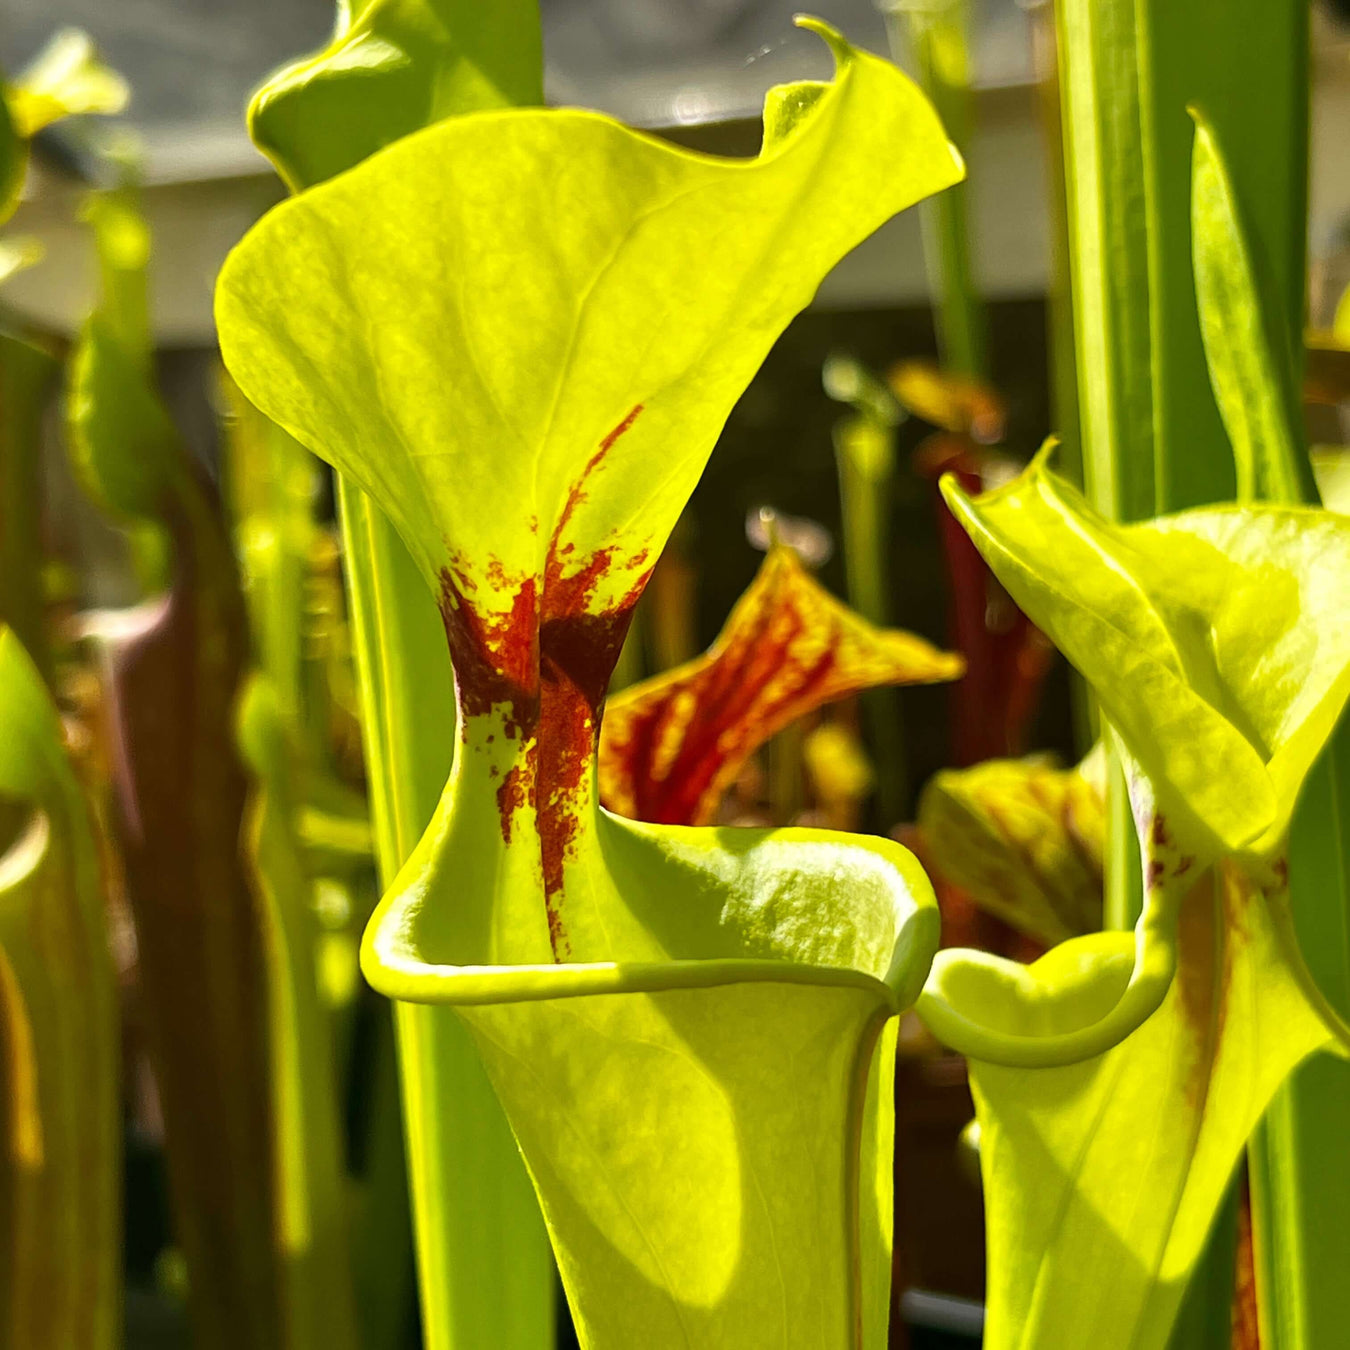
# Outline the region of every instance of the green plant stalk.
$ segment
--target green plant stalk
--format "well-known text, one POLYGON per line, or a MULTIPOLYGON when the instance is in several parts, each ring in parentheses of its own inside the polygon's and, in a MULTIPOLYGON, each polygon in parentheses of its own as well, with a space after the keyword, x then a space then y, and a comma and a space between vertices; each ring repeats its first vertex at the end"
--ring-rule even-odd
POLYGON ((295 828, 303 778, 294 724, 267 675, 257 675, 240 693, 238 730, 241 750, 256 777, 243 825, 243 839, 265 918, 264 931, 270 986, 269 1008, 273 1054, 272 1099, 276 1181, 276 1238, 279 1254, 284 1344, 292 1350, 354 1350, 360 1344, 352 1290, 348 1211, 339 1116, 334 1037, 316 982, 317 923, 312 903, 313 877, 295 828))
MULTIPOLYGON (((339 477, 337 487, 350 624, 363 718, 363 744, 380 888, 398 869, 416 839, 418 813, 433 803, 440 754, 448 765, 454 738, 454 710, 432 694, 422 699, 419 735, 398 715, 412 706, 406 695, 412 673, 423 668, 444 679, 443 656, 408 590, 397 587, 408 565, 395 551, 400 543, 366 497, 339 477)), ((367 1345, 378 1346, 406 1333, 414 1267, 408 1198, 420 1175, 414 1158, 406 1157, 395 1059, 398 1010, 395 1005, 381 1021, 371 1049, 371 1115, 367 1137, 368 1161, 353 1229, 358 1306, 367 1345)), ((439 692, 441 684, 425 686, 439 692)))
MULTIPOLYGON (((839 421, 833 433, 840 485, 842 527, 849 605, 879 628, 891 623, 891 610, 885 563, 890 556, 890 503, 894 480, 894 433, 890 427, 860 411, 839 421)), ((911 806, 903 731, 896 690, 878 689, 863 695, 861 701, 877 764, 877 806, 884 826, 900 821, 911 806)))
MULTIPOLYGON (((394 1011, 407 1126, 408 1163, 427 1350, 465 1350, 484 1345, 538 1349, 553 1339, 551 1256, 535 1196, 505 1119, 470 1036, 453 1009, 397 1003, 394 1011)), ((369 498, 343 479, 338 479, 353 638, 361 689, 368 774, 381 885, 388 889, 431 818, 450 769, 455 737, 453 686, 443 628, 432 597, 401 540, 369 498)))
MULTIPOLYGON (((395 1013, 426 1344, 432 1350, 488 1345, 536 1350, 552 1339, 552 1263, 541 1217, 509 1129, 466 1032, 448 1009, 400 1008, 395 1013)), ((410 132, 462 113, 542 101, 542 56, 535 0, 477 7, 462 0, 365 0, 359 9, 339 0, 334 38, 326 49, 275 74, 256 94, 249 113, 250 133, 294 191, 312 187, 410 132)), ((338 490, 347 558, 346 581, 361 699, 368 780, 382 881, 389 886, 433 814, 453 756, 455 727, 446 641, 424 581, 382 514, 339 473, 338 490)), ((390 1119, 394 1100, 386 1092, 376 1100, 365 1199, 367 1206, 358 1255, 368 1319, 397 1317, 405 1225, 397 1212, 401 1200, 384 1189, 399 1170, 388 1153, 400 1136, 390 1119)), ((387 1063, 376 1063, 376 1085, 392 1080, 387 1063)), ((390 1039, 381 1038, 376 1053, 390 1054, 390 1039)))
POLYGON ((369 1102, 362 1174, 353 1198, 352 1248, 354 1288, 364 1347, 400 1346, 406 1342, 416 1299, 416 1269, 410 1208, 408 1167, 402 1113, 394 1010, 380 1007, 370 1048, 367 1075, 369 1102))
MULTIPOLYGON (((1350 1064, 1323 1054, 1302 1065, 1276 1096, 1247 1150, 1252 1192, 1253 1237, 1262 1345, 1270 1350, 1290 1350, 1336 1344, 1345 1332, 1346 1297, 1340 1275, 1350 1254, 1350 1227, 1346 1220, 1350 1181, 1350 1155, 1344 1145, 1350 1122, 1350 1064)), ((1342 1012, 1350 1008, 1350 783, 1350 726, 1343 721, 1324 755, 1310 775, 1291 834, 1291 875, 1299 940, 1320 987, 1342 1012)))
MULTIPOLYGON (((1317 501, 1298 394, 1302 346, 1294 337, 1302 310, 1297 257, 1288 277, 1269 265, 1268 257, 1288 259, 1288 250, 1270 250, 1253 227, 1250 179, 1245 194, 1205 109, 1197 106, 1192 205, 1197 287, 1211 380, 1234 450, 1240 501, 1317 501), (1273 282, 1286 282, 1278 297, 1273 282)), ((1345 1318, 1336 1275, 1346 1257, 1345 1199, 1350 1193, 1350 1171, 1341 1142, 1350 1112, 1350 1077, 1343 1063, 1323 1058, 1304 1065, 1272 1100, 1263 1126, 1254 1131, 1249 1150, 1259 1322, 1263 1345, 1296 1347, 1336 1343, 1345 1318)), ((1291 828, 1290 852, 1296 938, 1324 995, 1337 1010, 1350 1004, 1350 889, 1345 832, 1346 791, 1350 784, 1350 730, 1342 724, 1313 768, 1291 828)), ((1296 115, 1290 121, 1299 139, 1306 127, 1296 115)), ((1302 236, 1289 228, 1297 248, 1302 236)))
POLYGON ((44 395, 56 373, 56 362, 45 351, 10 334, 0 333, 0 621, 10 626, 48 682, 51 675, 42 586, 42 559, 39 533, 41 521, 40 454, 41 418, 44 395))
MULTIPOLYGON (((1031 16, 1041 128, 1049 189, 1047 196, 1050 241, 1047 322, 1053 426, 1060 443, 1057 459, 1060 472, 1080 490, 1084 484, 1070 250, 1067 189, 1064 156, 1059 63, 1052 0, 1042 0, 1031 16)), ((1097 711, 1090 692, 1078 671, 1070 670, 1070 698, 1075 744, 1080 755, 1086 754, 1099 736, 1097 711)))
MULTIPOLYGON (((1276 279, 1285 302, 1301 314, 1306 195, 1306 7, 1245 1, 1222 7, 1194 0, 1065 0, 1059 11, 1062 98, 1085 483, 1096 507, 1119 520, 1133 520, 1233 496, 1232 457, 1209 386, 1196 309, 1190 246, 1190 102, 1201 105, 1243 158, 1235 171, 1259 193, 1258 241, 1276 264, 1276 279)), ((1115 771, 1108 796, 1107 922, 1131 923, 1141 906, 1137 852, 1120 774, 1115 771)), ((1209 1315, 1188 1309, 1178 1326, 1192 1345, 1202 1325, 1216 1344, 1226 1344, 1231 1280, 1229 1216, 1215 1226, 1211 1260, 1228 1265, 1227 1282, 1212 1268, 1194 1281, 1195 1296, 1208 1289, 1209 1315)))
MULTIPOLYGON (((411 1295, 411 1255, 401 1147, 395 1130, 394 1194, 402 1200, 401 1213, 373 1226, 365 1212, 358 1230, 368 1244, 372 1230, 379 1233, 379 1289, 402 1299, 402 1322, 375 1317, 353 1297, 352 1236, 342 1141, 338 1063, 346 1041, 320 997, 316 977, 317 932, 312 855, 303 849, 299 827, 306 800, 328 763, 324 723, 326 689, 305 681, 306 583, 317 531, 312 514, 320 463, 273 422, 261 416, 223 374, 219 390, 228 411, 227 482, 259 670, 240 697, 239 744, 255 777, 243 829, 256 893, 261 904, 269 974, 277 1205, 276 1224, 287 1344, 329 1350, 393 1344, 407 1318, 411 1295)), ((397 1100, 397 1086, 390 1082, 390 1102, 397 1100)))
MULTIPOLYGON (((1067 191, 1059 63, 1052 5, 1046 0, 1032 15, 1040 118, 1047 165, 1050 242, 1050 268, 1047 323, 1049 343, 1054 431, 1061 442, 1056 462, 1062 475, 1082 489, 1083 475, 1067 191)), ((1085 753, 1095 736, 1091 737, 1081 746, 1085 753)))
MULTIPOLYGON (((920 209, 926 262, 933 296, 940 357, 943 367, 970 376, 988 377, 986 317, 975 282, 969 231, 967 187, 963 182, 923 203, 920 209)), ((899 61, 906 35, 916 77, 937 111, 951 140, 964 156, 969 144, 972 119, 967 0, 892 0, 885 7, 892 50, 899 61)))
POLYGON ((282 430, 256 413, 222 376, 221 393, 232 418, 232 433, 227 440, 228 495, 242 566, 259 667, 266 676, 284 715, 298 731, 305 725, 303 676, 305 581, 315 527, 312 504, 319 471, 318 462, 282 430))
POLYGON ((63 750, 60 722, 38 672, 11 630, 0 627, 0 792, 7 803, 26 807, 26 823, 17 836, 0 839, 0 1148, 0 1341, 13 1350, 110 1350, 121 1341, 121 1286, 118 1254, 121 1178, 118 1084, 118 1011, 115 978, 107 943, 98 847, 91 812, 63 750))
POLYGON ((362 703, 368 717, 364 727, 377 865, 381 873, 395 874, 415 845, 440 796, 453 754, 456 724, 449 659, 438 611, 407 550, 379 509, 345 478, 338 478, 338 492, 353 635, 362 703))

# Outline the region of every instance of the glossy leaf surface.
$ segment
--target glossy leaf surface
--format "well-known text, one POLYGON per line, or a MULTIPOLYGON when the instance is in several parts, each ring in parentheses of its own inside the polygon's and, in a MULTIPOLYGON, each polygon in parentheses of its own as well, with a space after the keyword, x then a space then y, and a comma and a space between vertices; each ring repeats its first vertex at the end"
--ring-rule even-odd
POLYGON ((1345 589, 1350 583, 1350 522, 1334 513, 1297 507, 1203 508, 1133 526, 1112 526, 1048 469, 1044 456, 1008 487, 972 500, 949 482, 948 499, 1015 600, 1088 678, 1117 737, 1146 778, 1179 848, 1203 863, 1236 852, 1269 859, 1281 849, 1298 791, 1350 694, 1350 628, 1343 622, 1345 589))
POLYGON ((1012 485, 974 500, 949 486, 953 506, 1007 588, 1091 680, 1129 773, 1148 891, 1133 954, 1115 934, 1064 943, 1023 975, 957 956, 936 978, 957 1005, 983 1009, 985 1025, 998 1026, 996 992, 1013 990, 1024 1029, 1043 1038, 1111 1022, 1144 984, 1165 997, 1133 1034, 1098 1059, 1029 1076, 978 1063, 973 1068, 991 1210, 990 1344, 1020 1346, 1091 1334, 1093 1344, 1162 1347, 1243 1144, 1277 1089, 1300 1060, 1344 1027, 1310 979, 1293 931, 1285 838, 1298 790, 1335 724, 1345 699, 1350 640, 1336 620, 1350 576, 1346 521, 1327 512, 1283 507, 1207 508, 1124 528, 1106 523, 1045 468, 1044 456, 1012 485))
POLYGON ((792 86, 770 95, 766 149, 755 161, 724 162, 672 149, 589 113, 499 113, 455 119, 411 136, 271 214, 235 252, 222 274, 217 307, 227 365, 252 401, 366 489, 395 522, 441 602, 457 678, 462 744, 440 810, 367 932, 363 965, 376 986, 399 998, 460 1005, 475 1033, 532 1169, 585 1344, 799 1343, 801 1338, 880 1347, 887 1317, 890 1115, 885 1054, 871 1065, 886 1018, 914 996, 937 935, 931 892, 911 858, 894 844, 819 833, 694 831, 638 825, 598 811, 593 765, 604 688, 637 594, 734 401, 770 344, 840 254, 896 210, 951 181, 960 170, 930 110, 899 72, 830 36, 841 66, 834 84, 792 86), (810 1115, 786 1119, 779 1108, 794 1056, 837 1090, 813 1097, 810 1115), (870 165, 882 154, 893 166, 880 191, 870 165))
MULTIPOLYGON (((370 490, 395 521, 443 604, 465 717, 483 727, 481 753, 501 775, 501 831, 537 796, 543 814, 545 887, 555 891, 572 816, 567 797, 582 788, 599 699, 633 601, 735 397, 779 328, 808 298, 822 270, 875 223, 958 172, 940 129, 913 87, 886 64, 843 47, 843 73, 833 86, 788 86, 772 95, 766 152, 755 162, 715 161, 662 146, 590 113, 509 113, 456 118, 401 141, 350 173, 276 209, 233 254, 223 273, 217 303, 226 360, 244 391, 271 416, 370 490), (874 148, 899 142, 909 167, 878 197, 860 168, 874 148), (504 258, 537 255, 550 260, 538 286, 512 292, 504 258), (370 315, 399 294, 399 328, 344 315, 370 315), (524 744, 540 728, 535 763, 513 764, 516 733, 524 744), (467 278, 487 294, 512 294, 513 303, 475 304, 467 278), (688 266, 717 238, 719 269, 688 266), (537 160, 567 162, 563 178, 540 177, 537 160), (428 286, 450 256, 461 260, 453 278, 428 286), (489 238, 474 228, 489 205, 497 225, 489 238)), ((537 911, 510 928, 517 942, 542 935, 537 911)))
POLYGON ((6 1088, 0 1103, 0 1246, 5 1254, 0 1279, 0 1340, 14 1350, 110 1350, 121 1342, 120 1239, 121 1152, 117 999, 103 911, 102 879, 89 811, 64 753, 58 716, 35 667, 10 629, 0 629, 0 794, 6 807, 22 806, 27 815, 0 858, 0 1067, 6 1088))
POLYGON ((1090 681, 1126 765, 1148 888, 1135 936, 1115 933, 1076 939, 1028 970, 978 954, 942 954, 921 1006, 938 1036, 978 1057, 1013 1063, 1069 1062, 1086 1048, 1105 1050, 1158 1006, 1171 978, 1179 902, 1192 877, 1221 858, 1233 857, 1259 872, 1280 865, 1297 792, 1350 694, 1350 632, 1340 620, 1350 568, 1350 522, 1331 513, 1297 508, 1207 508, 1132 526, 1112 526, 1047 469, 1044 454, 1013 483, 973 500, 947 479, 947 499, 1010 594, 1090 681), (1075 1030, 1035 1034, 1046 999, 1060 1008, 1052 1020, 1075 1030))
POLYGON ((455 114, 542 102, 540 35, 533 0, 497 0, 489 6, 473 6, 462 0, 341 0, 334 37, 326 48, 273 74, 254 97, 249 110, 249 134, 294 191, 325 180, 363 160, 392 141, 455 114))
POLYGON ((594 114, 506 112, 453 119, 406 138, 350 174, 277 208, 228 261, 217 299, 228 364, 247 393, 305 444, 323 439, 322 452, 384 502, 436 589, 480 590, 486 622, 500 624, 527 582, 542 590, 550 557, 560 574, 553 589, 585 575, 579 540, 617 534, 602 575, 585 582, 592 613, 624 602, 674 521, 734 400, 783 324, 808 301, 824 270, 883 219, 958 176, 957 162, 917 92, 875 57, 845 55, 843 76, 832 85, 786 86, 770 95, 765 151, 754 161, 721 161, 668 147, 594 114), (863 187, 869 153, 894 145, 899 155, 880 194, 863 187), (354 342, 328 326, 333 314, 349 312, 368 327, 354 342), (511 285, 522 257, 547 259, 529 290, 511 285), (482 511, 481 501, 521 501, 525 521, 482 511), (403 312, 397 332, 373 320, 391 302, 403 312), (566 173, 541 177, 538 163, 566 164, 566 173), (492 443, 503 452, 490 463, 476 447, 492 443), (479 304, 484 295, 509 295, 514 304, 479 304), (625 452, 605 465, 607 451, 622 438, 625 452), (716 249, 719 267, 691 266, 716 249), (397 401, 385 391, 395 374, 401 385, 397 401))
POLYGON ((620 814, 655 823, 705 824, 713 819, 722 796, 750 754, 781 729, 826 703, 878 685, 933 682, 958 678, 964 666, 961 660, 908 633, 875 628, 820 587, 786 545, 772 549, 708 652, 693 661, 623 691, 607 702, 599 752, 599 792, 604 805, 620 814))
POLYGON ((945 879, 968 893, 977 904, 1048 946, 1101 928, 1102 908, 1104 820, 1104 768, 1100 747, 1087 764, 1063 770, 1042 757, 989 761, 968 769, 944 770, 933 777, 921 797, 918 818, 927 853, 945 879))

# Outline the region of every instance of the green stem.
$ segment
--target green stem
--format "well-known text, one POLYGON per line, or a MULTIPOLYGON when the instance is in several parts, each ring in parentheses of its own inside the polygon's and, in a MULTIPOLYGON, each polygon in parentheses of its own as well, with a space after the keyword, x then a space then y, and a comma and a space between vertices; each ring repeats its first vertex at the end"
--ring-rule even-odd
POLYGON ((356 1326, 334 1044, 329 1016, 319 996, 316 977, 317 923, 312 901, 314 880, 295 829, 300 800, 301 760, 285 705, 264 674, 247 684, 240 698, 239 744, 256 778, 242 831, 264 917, 269 987, 268 1008, 271 1021, 273 1134, 275 1147, 276 1222, 284 1346, 291 1350, 356 1350, 359 1343, 356 1326))
MULTIPOLYGON (((920 211, 931 292, 935 298, 935 318, 941 362, 946 369, 982 378, 988 375, 986 319, 975 282, 969 234, 967 187, 963 182, 920 204, 920 211)), ((897 55, 907 42, 918 81, 934 105, 950 138, 964 156, 968 148, 972 119, 967 0, 891 0, 885 7, 893 52, 897 55)))
MULTIPOLYGON (((860 411, 837 422, 834 439, 840 485, 841 517, 849 604, 871 623, 884 627, 891 622, 891 604, 886 563, 891 555, 891 502, 894 480, 894 430, 879 419, 860 411)), ((911 806, 903 732, 897 690, 879 689, 862 695, 861 704, 877 765, 877 803, 882 825, 887 828, 903 818, 911 806)))
POLYGON ((1061 443, 1056 460, 1059 471, 1076 486, 1083 487, 1083 472, 1072 281, 1067 188, 1064 157, 1061 151, 1064 135, 1061 113, 1061 85, 1052 6, 1045 0, 1033 14, 1033 33, 1040 112, 1047 160, 1050 263, 1047 310, 1054 430, 1061 443))
MULTIPOLYGON (((395 1011, 424 1324, 427 1350, 475 1350, 482 1346, 534 1350, 551 1344, 553 1335, 551 1259, 538 1205, 506 1120, 465 1026, 452 1008, 399 1004, 395 1011)), ((382 886, 388 888, 430 820, 449 772, 455 737, 453 685, 444 634, 432 597, 405 548, 373 502, 342 480, 339 489, 354 644, 360 681, 368 776, 382 886)), ((370 1233, 361 1256, 378 1261, 388 1233, 370 1233)))
POLYGON ((1058 9, 1064 161, 1085 489, 1099 510, 1116 520, 1138 520, 1155 514, 1152 384, 1146 232, 1143 225, 1144 171, 1140 125, 1140 98, 1133 0, 1063 0, 1058 9))

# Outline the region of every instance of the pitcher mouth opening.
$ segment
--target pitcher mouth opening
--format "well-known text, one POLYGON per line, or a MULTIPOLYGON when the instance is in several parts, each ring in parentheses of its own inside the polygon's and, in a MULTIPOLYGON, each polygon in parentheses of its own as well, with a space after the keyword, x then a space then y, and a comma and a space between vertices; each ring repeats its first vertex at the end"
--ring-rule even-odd
POLYGON ((362 944, 362 971, 375 990, 397 1001, 435 1005, 466 1006, 531 1002, 573 997, 651 993, 752 983, 797 984, 859 989, 872 992, 896 1014, 907 1006, 891 983, 861 970, 759 958, 674 959, 662 962, 611 962, 505 965, 437 965, 395 950, 373 929, 362 944))

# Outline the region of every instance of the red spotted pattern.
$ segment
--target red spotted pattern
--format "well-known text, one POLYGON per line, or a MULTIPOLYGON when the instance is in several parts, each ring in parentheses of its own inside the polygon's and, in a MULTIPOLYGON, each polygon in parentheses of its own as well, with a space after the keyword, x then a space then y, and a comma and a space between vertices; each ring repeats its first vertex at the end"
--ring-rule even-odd
POLYGON ((576 546, 560 539, 587 494, 587 484, 617 440, 633 425, 643 409, 639 403, 606 435, 567 495, 549 541, 542 578, 509 575, 497 559, 490 560, 486 575, 496 598, 510 593, 513 602, 505 614, 474 604, 475 584, 458 558, 442 571, 440 607, 454 668, 461 723, 496 712, 504 718, 506 736, 521 743, 524 751, 497 788, 496 796, 503 840, 512 842, 513 821, 523 807, 533 807, 539 839, 546 908, 555 959, 562 959, 569 949, 561 911, 565 862, 573 853, 590 770, 595 753, 606 690, 638 599, 650 573, 646 551, 619 560, 614 544, 598 548, 572 570, 576 546), (618 566, 635 575, 621 598, 596 611, 596 591, 618 566))

